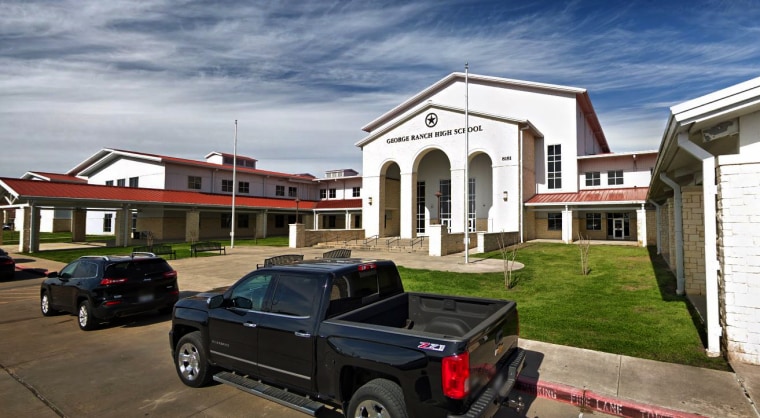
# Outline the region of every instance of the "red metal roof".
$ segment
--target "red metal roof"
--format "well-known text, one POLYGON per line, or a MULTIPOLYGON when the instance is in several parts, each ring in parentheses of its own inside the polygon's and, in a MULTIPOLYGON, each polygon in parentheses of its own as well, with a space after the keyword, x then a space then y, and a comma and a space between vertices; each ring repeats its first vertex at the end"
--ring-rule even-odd
POLYGON ((642 203, 646 201, 648 187, 638 187, 634 188, 627 188, 605 189, 581 190, 576 193, 558 193, 538 194, 529 199, 525 204, 534 206, 543 205, 575 204, 592 203, 616 203, 631 202, 642 203))
MULTIPOLYGON (((19 200, 72 201, 98 201, 120 203, 148 203, 207 206, 231 206, 231 195, 202 193, 198 192, 110 186, 66 183, 59 183, 9 178, 0 178, 0 185, 9 192, 18 196, 19 200)), ((236 195, 236 206, 244 207, 296 209, 295 199, 268 198, 236 195)), ((319 202, 313 201, 299 201, 299 208, 305 210, 315 209, 319 202)), ((335 200, 337 207, 353 208, 355 204, 353 200, 335 200), (346 206, 340 206, 340 202, 348 202, 346 206)))
POLYGON ((347 199, 345 200, 324 200, 316 202, 316 209, 347 209, 362 208, 362 199, 347 199))

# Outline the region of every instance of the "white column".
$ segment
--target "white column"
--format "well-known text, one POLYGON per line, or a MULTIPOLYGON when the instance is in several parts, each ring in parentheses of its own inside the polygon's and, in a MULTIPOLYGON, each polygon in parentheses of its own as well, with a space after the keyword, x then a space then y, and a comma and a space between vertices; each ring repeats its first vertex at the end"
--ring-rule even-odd
POLYGON ((464 173, 464 169, 451 169, 451 233, 464 232, 464 222, 465 202, 463 201, 465 184, 464 173))
POLYGON ((345 212, 345 222, 344 229, 349 230, 347 229, 351 229, 351 215, 348 209, 345 212))
POLYGON ((708 346, 706 351, 708 356, 715 357, 720 356, 720 339, 722 332, 720 323, 718 275, 719 265, 717 253, 717 212, 716 203, 717 187, 715 175, 715 157, 710 157, 703 160, 703 193, 705 262, 707 333, 708 346))
POLYGON ((414 173, 402 173, 400 177, 400 208, 399 212, 400 220, 400 237, 408 239, 413 238, 414 226, 414 216, 413 211, 415 203, 414 198, 416 186, 414 173))
POLYGON ((640 209, 637 212, 637 234, 640 246, 646 248, 647 244, 647 219, 646 215, 645 204, 642 204, 640 209))
POLYGON ((565 206, 565 209, 562 213, 562 239, 564 243, 569 244, 573 242, 573 232, 572 228, 573 214, 572 210, 567 206, 565 206))

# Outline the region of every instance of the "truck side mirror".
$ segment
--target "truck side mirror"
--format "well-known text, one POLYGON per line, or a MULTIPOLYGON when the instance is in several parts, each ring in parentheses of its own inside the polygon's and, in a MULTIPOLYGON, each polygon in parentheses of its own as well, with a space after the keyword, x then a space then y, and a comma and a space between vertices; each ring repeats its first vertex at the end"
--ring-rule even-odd
POLYGON ((219 307, 223 305, 224 299, 223 295, 216 295, 214 296, 209 298, 207 302, 208 308, 210 309, 214 309, 219 307))
POLYGON ((48 279, 49 278, 57 278, 59 275, 57 271, 54 271, 47 274, 48 279))
POLYGON ((233 300, 233 306, 243 309, 248 309, 248 310, 252 309, 253 305, 251 300, 247 298, 243 297, 235 297, 233 300))

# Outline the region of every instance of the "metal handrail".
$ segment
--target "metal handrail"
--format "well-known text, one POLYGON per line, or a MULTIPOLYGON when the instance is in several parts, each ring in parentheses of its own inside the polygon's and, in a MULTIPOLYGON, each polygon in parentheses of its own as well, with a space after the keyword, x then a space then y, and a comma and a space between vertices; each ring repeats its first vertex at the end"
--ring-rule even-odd
POLYGON ((363 244, 366 245, 371 241, 374 240, 376 245, 378 238, 379 240, 379 235, 374 235, 365 239, 363 244))
POLYGON ((424 242, 425 236, 421 236, 412 240, 411 245, 412 249, 414 248, 415 244, 420 243, 420 247, 422 247, 422 243, 424 242))
POLYGON ((400 241, 400 237, 397 237, 389 239, 386 242, 386 247, 389 248, 390 248, 391 244, 397 241, 400 241))

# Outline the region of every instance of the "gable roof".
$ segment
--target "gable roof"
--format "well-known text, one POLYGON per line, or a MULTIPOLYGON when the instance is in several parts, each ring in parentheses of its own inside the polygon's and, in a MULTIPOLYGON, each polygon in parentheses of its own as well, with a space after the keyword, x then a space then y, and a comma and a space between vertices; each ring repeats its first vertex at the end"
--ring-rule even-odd
MULTIPOLYGON (((370 135, 354 144, 358 147, 363 147, 374 140, 406 122, 431 109, 436 109, 465 114, 465 109, 428 102, 428 103, 405 117, 396 121, 392 124, 384 126, 382 129, 372 132, 370 135)), ((519 119, 470 110, 468 115, 484 118, 498 120, 509 123, 528 128, 536 138, 543 138, 543 134, 528 120, 523 119, 519 119)))
MULTIPOLYGON (((131 158, 146 161, 150 161, 162 164, 175 164, 198 167, 217 169, 221 171, 233 171, 232 166, 174 157, 148 153, 108 148, 104 148, 82 162, 78 165, 67 172, 68 175, 74 176, 78 175, 87 177, 101 168, 113 161, 120 158, 131 158)), ((237 166, 237 173, 246 173, 285 178, 293 180, 307 181, 311 182, 312 178, 304 175, 291 174, 264 170, 237 166)))
POLYGON ((54 173, 35 171, 28 171, 20 178, 25 179, 47 181, 53 182, 74 183, 86 184, 88 180, 66 174, 54 173))
POLYGON ((367 132, 371 132, 389 121, 423 102, 435 93, 442 90, 455 83, 464 81, 467 75, 468 82, 495 85, 504 88, 517 87, 549 92, 557 92, 574 94, 585 118, 595 135, 603 152, 610 152, 610 149, 586 89, 512 79, 454 72, 413 96, 369 123, 361 129, 367 132))

